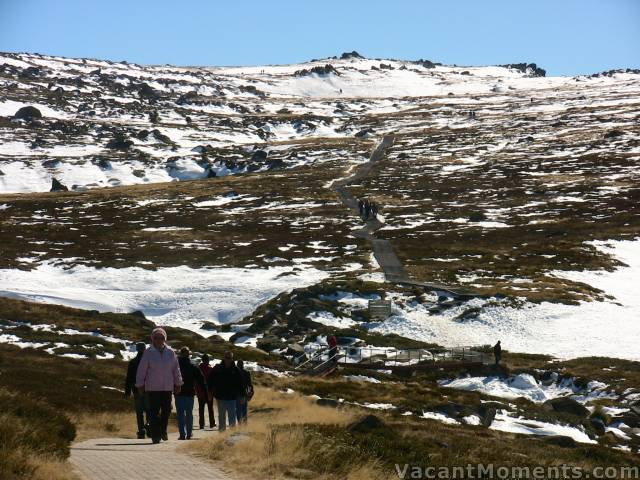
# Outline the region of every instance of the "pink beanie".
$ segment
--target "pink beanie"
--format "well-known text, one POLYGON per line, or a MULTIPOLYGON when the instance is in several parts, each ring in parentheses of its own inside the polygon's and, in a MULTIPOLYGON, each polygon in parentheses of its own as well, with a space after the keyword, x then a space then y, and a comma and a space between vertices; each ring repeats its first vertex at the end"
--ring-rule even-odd
POLYGON ((151 334, 151 338, 153 338, 157 333, 161 334, 164 338, 165 342, 167 339, 167 335, 166 331, 162 328, 161 327, 158 327, 154 328, 151 334))

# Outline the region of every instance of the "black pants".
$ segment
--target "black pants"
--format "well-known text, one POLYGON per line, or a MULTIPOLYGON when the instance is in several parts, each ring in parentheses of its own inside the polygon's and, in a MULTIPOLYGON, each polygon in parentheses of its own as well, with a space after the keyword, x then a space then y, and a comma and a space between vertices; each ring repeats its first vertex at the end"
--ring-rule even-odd
POLYGON ((146 405, 146 399, 144 395, 138 393, 134 393, 134 401, 137 423, 137 432, 140 436, 145 434, 146 430, 146 424, 149 420, 149 417, 146 405), (145 420, 145 414, 146 416, 146 423, 145 420))
POLYGON ((167 431, 168 422, 171 410, 172 392, 158 391, 150 391, 146 393, 148 405, 148 410, 151 433, 152 440, 159 440, 163 434, 166 435, 167 431))
POLYGON ((208 407, 209 423, 211 428, 215 427, 216 425, 213 406, 213 399, 209 400, 208 398, 204 399, 198 397, 199 415, 199 425, 202 430, 205 425, 205 406, 208 407))

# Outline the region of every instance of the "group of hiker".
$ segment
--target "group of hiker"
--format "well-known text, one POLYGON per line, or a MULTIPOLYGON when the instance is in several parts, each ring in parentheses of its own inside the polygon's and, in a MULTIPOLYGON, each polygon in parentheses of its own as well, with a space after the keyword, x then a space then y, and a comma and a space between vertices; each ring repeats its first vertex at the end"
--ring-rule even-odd
POLYGON ((224 431, 228 425, 233 426, 247 421, 248 403, 253 396, 253 387, 250 373, 246 371, 242 360, 235 361, 231 351, 226 351, 221 362, 212 367, 208 354, 202 355, 200 364, 196 366, 191 360, 188 347, 182 347, 178 355, 167 343, 167 332, 160 327, 153 329, 149 348, 144 342, 136 343, 137 356, 129 361, 125 385, 125 397, 133 395, 137 421, 137 435, 140 440, 150 436, 154 444, 168 440, 167 429, 174 395, 180 440, 192 439, 193 430, 193 419, 194 397, 198 399, 200 429, 205 429, 205 415, 208 411, 210 429, 216 427, 213 404, 216 399, 218 414, 218 431, 224 431))
POLYGON ((371 201, 367 198, 363 199, 358 199, 358 207, 360 216, 363 220, 376 219, 378 214, 379 210, 377 203, 371 201))

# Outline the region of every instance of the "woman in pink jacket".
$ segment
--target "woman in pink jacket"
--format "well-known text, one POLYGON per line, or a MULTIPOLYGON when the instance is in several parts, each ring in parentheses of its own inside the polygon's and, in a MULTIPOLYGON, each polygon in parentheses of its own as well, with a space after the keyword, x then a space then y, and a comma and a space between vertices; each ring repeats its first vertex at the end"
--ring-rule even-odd
POLYGON ((158 327, 153 330, 151 336, 151 345, 144 353, 138 367, 136 377, 136 386, 140 392, 145 394, 147 403, 152 440, 154 444, 164 440, 168 440, 167 428, 171 407, 171 399, 172 393, 179 393, 183 383, 176 354, 166 343, 167 335, 165 330, 158 327))

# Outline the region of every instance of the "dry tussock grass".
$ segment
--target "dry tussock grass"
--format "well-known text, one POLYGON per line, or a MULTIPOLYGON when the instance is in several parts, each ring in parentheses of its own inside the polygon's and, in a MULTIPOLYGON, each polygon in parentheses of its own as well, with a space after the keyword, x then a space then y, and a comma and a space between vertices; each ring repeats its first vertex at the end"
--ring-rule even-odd
POLYGON ((75 414, 71 418, 77 429, 77 434, 76 441, 81 441, 94 438, 112 437, 131 438, 135 438, 136 430, 136 424, 135 413, 132 407, 131 413, 119 412, 85 413, 75 414))
POLYGON ((31 480, 79 480, 79 477, 77 476, 68 462, 45 457, 32 457, 30 460, 35 469, 31 477, 31 480))
MULTIPOLYGON (((332 478, 332 476, 308 470, 302 467, 311 464, 309 460, 313 450, 322 449, 322 445, 305 442, 303 424, 326 425, 340 425, 345 427, 356 418, 356 413, 347 409, 336 409, 316 405, 313 399, 296 394, 287 394, 268 389, 256 390, 256 396, 250 404, 250 414, 248 424, 235 430, 228 430, 223 434, 193 444, 196 453, 209 459, 223 462, 226 466, 241 474, 264 477, 273 478, 332 478)), ((352 480, 387 479, 375 465, 354 465, 345 478, 352 480)))

